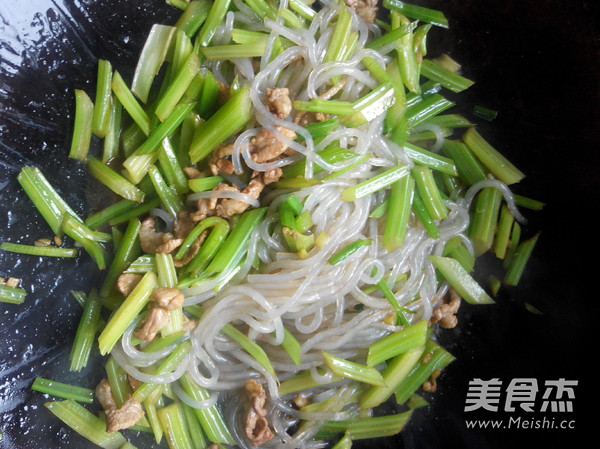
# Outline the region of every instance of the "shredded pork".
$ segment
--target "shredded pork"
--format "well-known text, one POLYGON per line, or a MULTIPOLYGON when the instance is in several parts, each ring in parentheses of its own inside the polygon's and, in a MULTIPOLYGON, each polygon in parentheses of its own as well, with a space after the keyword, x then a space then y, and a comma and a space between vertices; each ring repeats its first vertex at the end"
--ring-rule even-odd
POLYGON ((106 416, 106 432, 111 433, 128 428, 134 425, 144 416, 144 412, 140 403, 135 398, 131 397, 125 401, 121 407, 118 407, 113 395, 110 384, 107 379, 103 379, 97 386, 95 392, 96 396, 104 411, 106 416))
POLYGON ((250 401, 250 407, 246 415, 245 430, 245 434, 253 446, 259 446, 272 439, 274 435, 270 428, 266 417, 267 411, 264 407, 266 402, 266 392, 261 384, 250 378, 245 384, 245 391, 246 395, 250 401))

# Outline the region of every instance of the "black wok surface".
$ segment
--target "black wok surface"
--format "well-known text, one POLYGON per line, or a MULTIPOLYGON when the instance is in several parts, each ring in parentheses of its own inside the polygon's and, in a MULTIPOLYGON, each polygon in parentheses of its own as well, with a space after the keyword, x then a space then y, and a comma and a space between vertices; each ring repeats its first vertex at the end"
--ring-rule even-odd
MULTIPOLYGON (((524 231, 529 235, 541 230, 538 246, 519 287, 502 290, 495 305, 483 307, 464 306, 459 313, 460 328, 440 334, 441 341, 458 359, 443 373, 437 394, 428 397, 432 406, 419 411, 402 436, 357 444, 360 448, 555 448, 580 445, 592 430, 597 413, 592 408, 597 399, 593 362, 597 357, 594 312, 597 300, 596 282, 599 137, 598 103, 599 45, 597 2, 557 0, 429 0, 416 3, 444 10, 450 21, 450 30, 433 29, 428 42, 432 56, 444 50, 463 64, 463 73, 477 84, 461 95, 459 110, 473 118, 472 107, 479 104, 500 111, 494 122, 480 121, 480 132, 528 175, 516 191, 548 203, 543 212, 525 212, 529 220, 524 231), (505 411, 480 410, 464 411, 469 380, 498 378, 506 384, 515 379, 535 379, 539 386, 535 411, 505 411), (561 379, 576 381, 572 412, 540 412, 544 382, 561 379), (466 421, 520 418, 534 428, 468 429, 466 421), (542 421, 565 422, 574 428, 535 428, 542 421), (543 312, 535 315, 525 308, 527 302, 543 312)), ((38 164, 70 204, 82 215, 93 209, 101 197, 79 165, 67 160, 75 87, 93 92, 97 57, 108 59, 128 80, 151 23, 171 24, 178 13, 158 0, 0 0, 0 240, 28 243, 51 234, 20 189, 15 177, 23 164, 38 164)), ((22 278, 29 295, 24 305, 0 305, 0 449, 90 448, 95 447, 55 420, 42 405, 48 398, 28 390, 35 376, 40 376, 93 387, 102 376, 98 357, 83 373, 68 373, 68 353, 81 310, 69 296, 69 290, 88 290, 98 277, 88 257, 51 261, 0 252, 0 276, 10 275, 22 278)), ((478 263, 478 272, 484 274, 496 269, 496 262, 486 259, 478 263)), ((140 442, 139 448, 152 448, 140 442)))

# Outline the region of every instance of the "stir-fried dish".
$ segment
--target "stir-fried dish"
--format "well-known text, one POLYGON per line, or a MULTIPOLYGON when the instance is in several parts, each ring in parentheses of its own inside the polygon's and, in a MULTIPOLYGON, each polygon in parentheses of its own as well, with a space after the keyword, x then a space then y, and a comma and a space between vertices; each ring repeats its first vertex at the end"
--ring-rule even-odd
MULTIPOLYGON (((510 190, 525 175, 495 149, 467 116, 452 111, 462 92, 473 84, 449 55, 427 55, 427 36, 432 27, 449 28, 442 12, 394 0, 349 0, 345 2, 298 0, 168 0, 181 13, 175 24, 156 24, 149 31, 132 79, 125 79, 109 60, 99 60, 95 92, 75 89, 74 129, 68 156, 83 163, 106 199, 106 206, 79 217, 44 174, 44 167, 23 166, 17 180, 47 224, 50 237, 30 244, 2 242, 0 250, 45 257, 91 257, 103 274, 102 283, 72 294, 83 310, 70 353, 71 371, 81 371, 97 347, 105 365, 101 381, 92 389, 38 376, 31 388, 48 396, 47 410, 100 448, 135 448, 135 430, 152 434, 158 448, 349 448, 357 440, 396 435, 436 389, 440 373, 455 358, 438 343, 439 332, 458 326, 460 308, 490 304, 501 285, 516 286, 539 235, 526 236, 520 208, 537 209, 542 204, 510 190), (503 262, 505 276, 480 285, 473 276, 477 257, 490 252, 503 262)), ((21 304, 27 295, 18 278, 2 279, 0 301, 21 304)), ((472 115, 491 121, 496 112, 478 105, 472 115)))

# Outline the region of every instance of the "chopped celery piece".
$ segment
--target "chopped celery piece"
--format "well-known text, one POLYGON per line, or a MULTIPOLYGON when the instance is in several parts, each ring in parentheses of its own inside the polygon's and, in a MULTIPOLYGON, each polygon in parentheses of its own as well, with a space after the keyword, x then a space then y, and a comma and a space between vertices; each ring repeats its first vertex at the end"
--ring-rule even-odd
MULTIPOLYGON (((318 152, 316 154, 326 162, 333 164, 357 157, 357 154, 347 149, 334 146, 329 146, 318 152)), ((283 178, 294 178, 304 175, 306 166, 306 159, 301 159, 301 160, 282 168, 283 174, 283 178)), ((317 161, 314 165, 313 173, 316 174, 324 170, 323 168, 318 165, 317 161)))
POLYGON ((8 287, 5 285, 0 284, 0 302, 11 304, 23 304, 27 296, 27 292, 23 288, 15 287, 8 287))
POLYGON ((251 234, 254 230, 266 212, 266 208, 260 208, 251 210, 243 213, 233 227, 227 238, 214 258, 205 270, 207 274, 217 274, 229 269, 241 252, 245 251, 246 246, 251 234))
POLYGON ((383 244, 387 251, 390 252, 402 246, 408 227, 407 227, 413 200, 415 181, 411 176, 405 176, 393 184, 391 188, 383 237, 383 244))
POLYGON ((109 167, 101 161, 91 156, 87 160, 87 165, 89 173, 95 178, 115 193, 125 199, 141 203, 144 199, 144 192, 109 167))
POLYGON ((208 46, 216 32, 219 25, 224 21, 224 20, 232 0, 215 0, 202 27, 198 33, 197 39, 200 45, 204 47, 208 46))
POLYGON ((107 374, 107 378, 110 385, 113 396, 118 407, 121 407, 129 398, 132 392, 127 373, 118 364, 113 357, 109 357, 106 363, 105 368, 107 374))
POLYGON ((457 168, 453 160, 442 156, 409 143, 403 143, 403 149, 410 159, 419 164, 423 165, 440 172, 448 174, 456 177, 458 174, 457 168))
POLYGON ((432 81, 438 82, 443 86, 453 92, 459 93, 467 89, 472 86, 474 82, 440 65, 429 59, 425 59, 422 63, 421 68, 421 75, 422 75, 432 81))
POLYGON ((75 93, 75 116, 69 157, 76 160, 85 161, 89 151, 92 133, 92 127, 94 108, 94 104, 85 91, 76 88, 75 93))
POLYGON ((164 117, 163 121, 153 130, 148 137, 136 150, 132 155, 138 156, 155 152, 161 145, 165 139, 171 136, 193 109, 195 105, 194 103, 183 103, 173 107, 169 112, 169 115, 164 117))
POLYGON ((327 260, 330 265, 336 265, 342 262, 359 250, 364 247, 372 244, 372 239, 359 239, 347 245, 335 253, 327 260))
MULTIPOLYGON (((155 375, 161 375, 170 373, 178 367, 185 359, 191 350, 191 343, 187 340, 182 342, 165 358, 160 362, 152 374, 155 375)), ((158 389, 162 388, 165 384, 160 384, 148 382, 144 382, 133 393, 132 397, 141 402, 146 400, 158 389)))
POLYGON ((494 303, 493 299, 487 294, 481 286, 477 283, 460 263, 454 259, 440 256, 434 256, 432 255, 428 257, 434 265, 449 283, 465 301, 471 304, 490 304, 494 303))
POLYGON ((166 439, 169 449, 192 449, 194 448, 188 429, 184 411, 181 403, 173 403, 157 410, 158 417, 166 439))
MULTIPOLYGON (((200 61, 198 55, 192 52, 162 96, 156 107, 155 112, 156 116, 163 122, 171 115, 181 100, 194 79, 200 71, 200 61)), ((173 128, 177 128, 191 109, 190 107, 182 112, 182 116, 173 128)))
POLYGON ((375 368, 360 364, 340 358, 326 352, 322 352, 322 355, 326 363, 334 374, 360 382, 381 387, 385 387, 386 383, 379 372, 375 368))
POLYGON ((395 399, 398 404, 405 404, 429 377, 435 372, 441 370, 454 360, 454 356, 430 339, 426 344, 421 359, 399 385, 395 389, 395 399))
POLYGON ((223 59, 252 58, 264 56, 267 45, 267 41, 262 39, 246 44, 216 45, 210 47, 206 47, 201 50, 205 58, 210 61, 223 59))
MULTIPOLYGON (((219 409, 216 405, 200 409, 193 409, 208 439, 215 443, 234 444, 234 439, 219 409)), ((199 401, 204 401, 209 399, 210 393, 204 388, 196 384, 187 372, 181 377, 179 381, 185 393, 193 399, 199 401)))
POLYGON ((122 434, 118 432, 109 433, 105 431, 106 425, 105 420, 95 415, 82 406, 72 400, 68 399, 63 401, 48 402, 44 404, 47 409, 64 423, 76 432, 93 443, 105 449, 120 449, 126 441, 122 434))
POLYGON ((539 233, 531 238, 520 243, 515 252, 508 265, 506 274, 504 278, 504 284, 511 286, 515 286, 519 283, 527 263, 539 238, 539 233))
POLYGON ((292 333, 288 330, 284 328, 284 338, 281 344, 282 348, 286 351, 292 360, 296 365, 300 365, 301 359, 301 345, 292 333))
POLYGON ((237 343, 266 369, 270 373, 275 376, 276 375, 273 367, 266 353, 260 346, 245 335, 240 331, 231 325, 226 325, 220 330, 237 343))
POLYGON ((205 122, 199 126, 194 136, 189 153, 191 162, 195 163, 203 159, 210 154, 211 151, 247 123, 253 117, 252 104, 250 98, 249 85, 244 85, 234 93, 230 99, 205 122))
POLYGON ((487 179, 486 173, 480 162, 476 159, 474 155, 464 143, 448 139, 446 139, 443 144, 443 149, 455 162, 460 178, 469 185, 473 185, 477 182, 487 179))
POLYGON ((423 352, 425 345, 413 347, 389 360, 386 365, 381 374, 384 381, 384 386, 372 386, 360 396, 359 403, 362 409, 373 408, 381 404, 394 394, 396 388, 401 382, 405 380, 411 370, 418 362, 423 352))
POLYGON ((318 439, 321 435, 327 435, 340 433, 344 433, 352 440, 358 440, 383 437, 395 435, 401 432, 409 421, 413 411, 411 410, 405 412, 383 416, 376 416, 364 417, 341 421, 329 421, 321 428, 317 434, 318 439))
POLYGON ((114 288, 118 278, 123 271, 131 264, 141 250, 138 238, 139 232, 141 225, 140 221, 135 218, 131 218, 121 240, 121 244, 117 247, 112 261, 110 265, 104 281, 99 292, 100 296, 108 296, 114 288))
POLYGON ((205 0, 193 0, 188 2, 184 11, 175 24, 176 29, 184 32, 187 37, 192 38, 197 32, 206 20, 213 2, 205 0))
POLYGON ((94 391, 90 389, 82 387, 67 384, 40 377, 36 377, 31 387, 32 390, 65 399, 71 399, 75 401, 91 404, 94 400, 94 391))
POLYGON ((119 140, 121 135, 122 115, 122 106, 116 98, 113 97, 111 107, 110 118, 107 132, 103 141, 102 162, 107 163, 117 156, 119 152, 119 140))
POLYGON ((442 11, 436 10, 408 3, 398 0, 384 0, 383 4, 386 9, 397 11, 413 19, 432 24, 444 28, 449 28, 448 20, 442 11))
POLYGON ((21 186, 35 207, 51 228, 55 235, 62 235, 61 229, 64 215, 69 214, 73 216, 78 216, 65 201, 61 197, 48 181, 41 171, 37 167, 29 166, 25 166, 21 170, 17 178, 21 186))
POLYGON ((377 341, 369 347, 367 362, 367 366, 375 366, 395 356, 403 353, 412 348, 424 345, 426 341, 428 325, 426 320, 422 320, 408 327, 406 327, 400 331, 389 335, 377 341))
POLYGON ((476 256, 479 256, 489 250, 493 244, 502 198, 502 194, 498 189, 491 187, 486 187, 480 191, 476 198, 475 205, 469 231, 469 236, 472 241, 476 256))
POLYGON ((6 242, 2 242, 0 245, 0 250, 16 253, 45 257, 65 257, 70 258, 77 257, 79 250, 75 248, 70 248, 47 246, 41 246, 29 245, 6 242))
POLYGON ((157 287, 157 277, 155 273, 148 271, 114 314, 112 315, 104 329, 98 338, 99 348, 102 355, 108 354, 134 318, 140 313, 149 300, 152 290, 157 287))
POLYGON ((524 178, 524 174, 519 170, 493 147, 473 128, 469 128, 463 135, 462 140, 476 156, 490 171, 496 178, 505 183, 510 185, 518 182, 524 178))
POLYGON ((433 238, 439 238, 439 230, 434 220, 429 213, 425 205, 418 192, 415 192, 413 199, 413 209, 415 213, 423 225, 429 236, 433 238))
POLYGON ((495 119, 498 115, 498 111, 479 105, 475 105, 473 108, 473 113, 474 115, 487 121, 491 121, 495 119))
POLYGON ((96 291, 94 289, 88 296, 84 305, 83 311, 75 336, 69 357, 71 371, 81 371, 87 364, 91 354, 92 348, 95 342, 95 336, 99 329, 99 324, 101 308, 101 304, 98 300, 96 291))
POLYGON ((343 201, 353 201, 363 197, 387 187, 403 177, 409 175, 409 168, 403 165, 399 165, 376 175, 371 178, 353 186, 344 189, 341 196, 343 201))
POLYGON ((151 130, 150 119, 146 112, 136 99, 132 92, 128 87, 118 71, 115 71, 112 79, 112 88, 113 92, 123 106, 123 107, 145 135, 149 135, 151 130))
POLYGON ((95 135, 101 138, 105 138, 108 133, 110 128, 112 107, 112 91, 111 87, 112 79, 112 66, 110 62, 103 59, 98 60, 97 77, 95 101, 93 110, 92 131, 95 135))
POLYGON ((151 29, 147 37, 138 60, 135 70, 131 87, 131 91, 144 103, 146 103, 155 77, 158 73, 167 55, 175 29, 174 27, 160 24, 154 24, 151 29))
POLYGON ((183 200, 179 195, 176 190, 167 184, 156 166, 152 165, 148 168, 148 173, 156 191, 164 208, 174 219, 178 217, 178 215, 184 208, 183 200))
POLYGON ((541 201, 522 196, 522 195, 515 194, 513 195, 516 205, 521 207, 536 211, 539 211, 543 209, 545 205, 545 203, 541 201))
POLYGON ((412 168, 412 172, 420 198, 422 201, 427 211, 433 220, 441 220, 447 218, 447 209, 436 183, 432 172, 428 167, 417 165, 412 168))
MULTIPOLYGON (((304 371, 280 383, 279 391, 281 396, 284 396, 321 385, 319 382, 315 381, 310 372, 304 371)), ((342 380, 342 377, 334 375, 328 383, 334 383, 342 380)))

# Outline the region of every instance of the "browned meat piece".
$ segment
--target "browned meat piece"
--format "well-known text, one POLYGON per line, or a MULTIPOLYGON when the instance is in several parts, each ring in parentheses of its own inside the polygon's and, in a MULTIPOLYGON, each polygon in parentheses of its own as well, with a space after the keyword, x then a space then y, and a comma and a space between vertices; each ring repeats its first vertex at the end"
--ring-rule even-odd
POLYGON ((286 118, 290 115, 292 108, 292 102, 289 96, 289 88, 267 88, 266 93, 269 103, 268 107, 271 113, 282 120, 286 118))
POLYGON ((311 403, 311 399, 308 395, 303 393, 299 393, 294 397, 293 402, 295 406, 299 409, 300 409, 306 406, 311 403))
POLYGON ((155 302, 156 306, 168 310, 174 310, 182 307, 184 301, 184 297, 180 290, 176 288, 158 287, 153 290, 151 295, 150 300, 155 302))
POLYGON ((105 411, 114 409, 118 408, 112 392, 111 386, 106 378, 100 381, 95 390, 95 394, 100 404, 105 411))
POLYGON ((119 409, 114 398, 110 384, 107 379, 103 379, 97 386, 95 392, 97 398, 106 414, 106 420, 107 424, 106 431, 110 433, 120 430, 128 428, 134 425, 144 416, 144 412, 140 403, 135 398, 129 398, 119 409))
POLYGON ((458 323, 458 319, 456 316, 461 303, 461 298, 454 289, 450 289, 449 294, 450 298, 448 302, 444 302, 437 308, 433 311, 430 323, 439 323, 440 327, 447 329, 454 328, 458 323))
POLYGON ((149 309, 148 314, 142 325, 142 327, 134 333, 135 337, 141 340, 148 341, 152 341, 156 335, 164 326, 168 324, 170 317, 169 311, 160 307, 153 307, 149 309))
POLYGON ((174 223, 174 228, 173 232, 175 237, 185 239, 193 229, 195 225, 194 221, 190 218, 190 213, 186 211, 179 212, 178 219, 174 223))
POLYGON ((121 408, 106 411, 107 426, 106 431, 110 433, 129 428, 137 423, 144 415, 143 409, 140 403, 131 396, 123 405, 121 408))
POLYGON ((138 274, 128 273, 122 273, 117 280, 116 287, 119 292, 124 296, 128 296, 139 283, 143 276, 138 274))
POLYGON ((39 238, 41 239, 37 239, 34 243, 34 246, 43 247, 49 246, 53 243, 52 242, 50 239, 46 238, 39 238))
POLYGON ((377 0, 345 0, 346 5, 354 10, 358 16, 367 22, 374 23, 377 15, 377 0))
MULTIPOLYGON (((200 221, 205 218, 216 214, 216 209, 219 199, 217 198, 203 198, 197 201, 197 211, 190 214, 191 219, 195 222, 200 221)), ((227 184, 221 183, 212 190, 217 191, 232 191, 239 192, 238 188, 227 184)))
POLYGON ((281 177, 283 173, 282 169, 278 167, 273 169, 262 172, 262 182, 263 182, 265 186, 278 181, 281 177))
POLYGON ((178 248, 183 243, 184 239, 182 238, 176 238, 170 233, 164 233, 161 240, 164 242, 156 247, 156 253, 168 254, 178 248))
POLYGON ((267 411, 264 407, 266 400, 266 394, 262 385, 250 378, 245 385, 245 392, 250 401, 250 407, 246 416, 245 429, 245 433, 247 437, 251 442, 253 446, 259 446, 272 439, 274 435, 270 428, 266 417, 267 411))
POLYGON ((10 288, 18 288, 21 282, 21 279, 13 277, 9 277, 8 279, 4 280, 3 280, 2 284, 10 288))
POLYGON ((142 221, 139 234, 139 238, 142 249, 146 254, 156 254, 158 247, 163 244, 163 233, 155 231, 155 221, 154 217, 148 217, 142 221))
POLYGON ((437 389, 437 378, 441 374, 441 370, 435 370, 427 381, 424 382, 422 386, 423 390, 431 393, 435 393, 437 389))
MULTIPOLYGON (((245 211, 250 206, 246 201, 225 198, 220 200, 216 207, 216 214, 220 217, 227 218, 245 211)), ((258 199, 265 185, 260 176, 251 180, 245 188, 240 192, 246 194, 258 199)))
MULTIPOLYGON (((263 163, 275 159, 285 152, 288 147, 285 143, 280 141, 269 131, 265 129, 261 129, 250 141, 252 158, 256 163, 263 163)), ((296 133, 292 130, 288 128, 277 126, 276 129, 286 138, 293 141, 296 137, 296 133)))
POLYGON ((227 158, 232 155, 234 146, 232 143, 227 145, 219 147, 214 150, 208 163, 210 169, 212 174, 216 177, 219 173, 234 174, 234 169, 232 161, 227 158))
POLYGON ((183 323, 182 322, 182 327, 184 330, 188 330, 190 331, 194 329, 198 324, 198 321, 196 320, 190 319, 186 317, 185 318, 185 319, 183 323))
POLYGON ((188 166, 190 167, 184 167, 183 170, 184 174, 189 178, 187 179, 196 179, 202 177, 202 172, 198 169, 194 167, 188 166))
POLYGON ((219 445, 217 443, 213 443, 207 448, 210 449, 219 449, 219 445))

